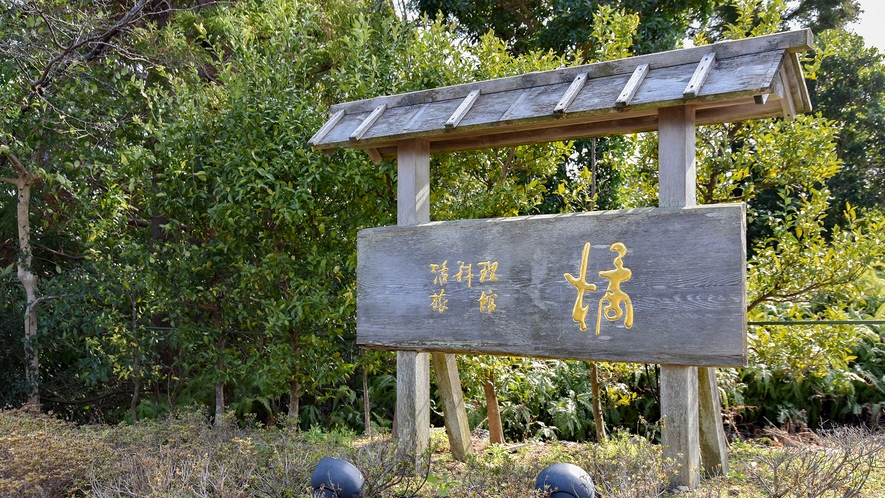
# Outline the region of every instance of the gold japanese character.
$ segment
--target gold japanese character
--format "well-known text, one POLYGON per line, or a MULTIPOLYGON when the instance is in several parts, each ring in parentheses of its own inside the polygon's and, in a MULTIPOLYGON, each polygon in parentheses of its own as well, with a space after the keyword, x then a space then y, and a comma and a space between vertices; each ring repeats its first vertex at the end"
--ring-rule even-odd
POLYGON ((592 292, 596 290, 596 285, 591 283, 586 282, 586 275, 591 245, 588 241, 583 248, 580 272, 578 278, 566 272, 564 276, 569 283, 576 287, 578 294, 573 309, 573 320, 579 323, 581 331, 586 331, 586 316, 590 306, 584 306, 583 301, 584 293, 588 291, 592 292))
POLYGON ((433 310, 438 311, 441 315, 448 307, 446 306, 448 299, 445 299, 446 295, 444 289, 440 289, 439 292, 430 296, 432 300, 431 306, 433 310))
POLYGON ((616 242, 610 245, 610 250, 618 253, 613 262, 616 268, 597 272, 602 277, 609 280, 608 286, 599 302, 596 330, 596 334, 599 335, 603 314, 608 321, 616 321, 624 317, 624 324, 627 329, 631 328, 633 324, 633 308, 629 295, 620 289, 621 283, 629 281, 632 275, 632 270, 624 267, 622 258, 627 252, 626 246, 620 242, 616 242), (624 309, 620 308, 623 303, 624 309))
POLYGON ((495 303, 495 299, 497 298, 497 294, 495 294, 491 291, 488 292, 482 291, 481 297, 478 300, 480 304, 480 312, 487 312, 489 315, 497 307, 495 303))
POLYGON ((441 286, 448 282, 448 276, 447 259, 440 265, 434 264, 430 264, 431 272, 437 274, 434 279, 433 284, 441 286))
POLYGON ((478 263, 478 266, 481 268, 480 273, 480 282, 491 281, 497 281, 498 279, 495 273, 498 266, 498 262, 487 261, 478 263))
POLYGON ((471 279, 475 276, 472 272, 472 264, 466 264, 462 261, 458 261, 459 267, 459 272, 452 277, 457 280, 460 284, 462 282, 462 278, 466 279, 468 284, 468 288, 471 288, 471 279))

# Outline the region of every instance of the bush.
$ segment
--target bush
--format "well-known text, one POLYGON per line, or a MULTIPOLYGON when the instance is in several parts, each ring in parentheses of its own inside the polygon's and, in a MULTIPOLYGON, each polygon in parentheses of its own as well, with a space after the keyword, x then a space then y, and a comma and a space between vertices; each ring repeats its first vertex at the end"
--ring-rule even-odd
POLYGON ((50 414, 43 414, 26 406, 22 409, 0 411, 0 488, 1 496, 39 496, 43 497, 66 496, 88 488, 90 475, 110 468, 113 452, 101 434, 88 428, 79 428, 72 424, 58 419, 50 414))

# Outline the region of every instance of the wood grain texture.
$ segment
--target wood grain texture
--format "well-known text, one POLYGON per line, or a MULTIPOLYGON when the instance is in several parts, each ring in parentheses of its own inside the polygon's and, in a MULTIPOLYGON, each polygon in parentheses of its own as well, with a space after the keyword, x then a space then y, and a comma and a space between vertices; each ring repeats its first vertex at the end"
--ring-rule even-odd
POLYGON ((499 354, 572 359, 720 366, 746 365, 745 256, 744 208, 740 204, 679 209, 653 209, 433 223, 412 227, 392 227, 364 230, 358 235, 358 272, 357 343, 369 348, 480 354, 499 354), (621 286, 631 299, 634 312, 633 328, 626 329, 624 320, 600 320, 600 335, 595 334, 599 303, 610 281, 597 272, 612 269, 618 254, 609 247, 619 241, 628 249, 622 260, 633 276, 621 286), (583 248, 588 241, 591 245, 585 278, 598 290, 585 293, 584 304, 589 306, 584 333, 572 316, 578 291, 564 276, 579 274, 583 248), (480 262, 498 262, 495 281, 480 278, 480 262), (448 279, 443 285, 435 284, 431 264, 448 266, 448 279), (432 308, 432 296, 444 289, 444 312, 432 308), (462 265, 472 264, 470 286, 464 272, 461 283, 455 277, 462 265), (495 308, 481 310, 483 297, 493 294, 495 308))
POLYGON ((729 465, 727 442, 722 422, 721 411, 720 393, 715 369, 707 367, 698 367, 699 438, 701 461, 705 476, 711 477, 728 475, 729 465))
POLYGON ((455 128, 475 103, 479 95, 479 90, 473 90, 464 100, 446 122, 445 125, 446 128, 455 128))
POLYGON ((810 103, 795 52, 807 49, 811 43, 811 32, 799 31, 704 46, 556 70, 340 104, 331 108, 338 122, 311 140, 311 145, 321 150, 341 147, 376 148, 383 158, 395 157, 395 144, 400 140, 418 138, 431 141, 431 152, 439 152, 485 148, 482 144, 488 139, 498 144, 513 145, 538 142, 533 132, 543 132, 547 140, 565 140, 588 137, 577 124, 591 122, 613 123, 608 134, 650 131, 646 121, 633 119, 647 115, 647 111, 690 103, 700 111, 707 109, 716 109, 704 114, 704 123, 711 124, 727 120, 764 118, 783 114, 780 97, 774 106, 746 106, 744 99, 762 98, 772 92, 773 85, 787 85, 786 91, 792 98, 796 112, 809 112, 810 103), (627 107, 625 99, 618 102, 619 93, 627 84, 635 67, 649 66, 645 82, 637 88, 627 107), (715 54, 716 61, 708 66, 703 85, 693 91, 688 90, 701 62, 715 54), (384 105, 388 107, 371 126, 357 129, 371 118, 373 111, 384 105), (787 78, 781 78, 778 73, 782 65, 787 65, 787 78), (569 103, 562 102, 562 96, 568 96, 569 103), (471 94, 477 96, 477 100, 467 99, 471 94))
POLYGON ((690 207, 696 205, 696 170, 695 111, 690 105, 660 109, 658 114, 659 128, 659 197, 659 207, 690 207))
POLYGON ((554 84, 570 84, 579 73, 587 72, 590 79, 611 75, 630 75, 637 65, 648 63, 653 69, 685 64, 696 65, 708 52, 715 52, 718 60, 749 54, 774 51, 801 52, 813 49, 813 35, 810 30, 804 29, 745 39, 720 42, 709 45, 633 57, 611 61, 540 72, 534 72, 517 76, 418 91, 398 95, 384 96, 333 105, 329 110, 333 113, 344 108, 348 114, 370 112, 384 102, 391 108, 454 99, 462 99, 475 89, 480 89, 483 94, 522 89, 554 84))
POLYGON ((443 411, 446 430, 453 458, 460 461, 464 461, 467 455, 473 452, 470 434, 470 430, 455 355, 442 353, 435 353, 431 355, 440 395, 440 399, 443 411))
POLYGON ((684 97, 689 98, 696 98, 701 90, 706 79, 713 67, 716 55, 715 52, 711 52, 706 54, 699 63, 691 79, 683 92, 684 97))
POLYGON ((615 107, 625 107, 629 105, 638 91, 642 83, 648 74, 649 70, 649 64, 645 63, 637 66, 620 94, 616 100, 615 107))
POLYGON ((397 356, 397 396, 396 407, 397 429, 397 451, 399 458, 405 460, 419 472, 424 462, 423 453, 427 450, 429 442, 430 412, 429 381, 430 354, 410 351, 398 351, 397 356))
POLYGON ((700 470, 698 396, 698 367, 670 365, 662 365, 660 383, 662 435, 661 442, 664 447, 664 458, 669 459, 679 465, 679 472, 671 478, 670 487, 685 486, 694 490, 700 483, 700 470))
POLYGON ((553 110, 554 114, 561 114, 565 112, 574 100, 585 84, 587 79, 587 73, 580 73, 571 84, 553 110))

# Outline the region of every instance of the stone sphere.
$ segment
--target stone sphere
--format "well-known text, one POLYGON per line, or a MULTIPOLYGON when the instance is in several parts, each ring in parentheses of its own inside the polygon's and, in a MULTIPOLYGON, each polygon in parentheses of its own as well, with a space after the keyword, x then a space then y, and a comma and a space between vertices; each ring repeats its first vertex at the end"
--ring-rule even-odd
POLYGON ((311 485, 314 490, 313 496, 317 498, 359 498, 366 480, 359 470, 348 462, 335 458, 327 457, 320 460, 312 474, 311 485))
POLYGON ((565 463, 556 463, 542 470, 536 480, 535 489, 552 492, 549 498, 595 498, 594 486, 591 478, 585 471, 576 465, 565 463))

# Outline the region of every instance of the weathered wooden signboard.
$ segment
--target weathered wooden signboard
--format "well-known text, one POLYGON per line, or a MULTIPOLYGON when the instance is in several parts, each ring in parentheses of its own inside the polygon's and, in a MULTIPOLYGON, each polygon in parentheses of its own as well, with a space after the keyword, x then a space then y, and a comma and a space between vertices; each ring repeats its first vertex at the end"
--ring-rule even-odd
POLYGON ((682 468, 670 485, 697 487, 701 465, 708 474, 728 473, 728 461, 715 372, 710 366, 746 365, 746 308, 744 207, 740 206, 696 207, 695 126, 776 117, 790 120, 812 109, 798 53, 813 48, 812 32, 801 30, 586 65, 338 104, 309 143, 320 151, 344 147, 364 149, 374 161, 397 158, 397 227, 364 230, 358 237, 357 342, 364 347, 397 350, 397 446, 403 454, 420 455, 427 449, 429 418, 429 350, 434 360, 450 445, 456 458, 463 459, 472 446, 453 353, 483 353, 594 360, 659 363, 663 454, 682 468), (659 209, 436 223, 429 223, 430 154, 642 132, 658 130, 659 209))
POLYGON ((674 209, 646 209, 431 223, 409 227, 391 227, 361 230, 358 240, 357 344, 370 348, 460 353, 476 353, 593 360, 715 366, 746 366, 746 292, 744 206, 738 204, 674 209))

